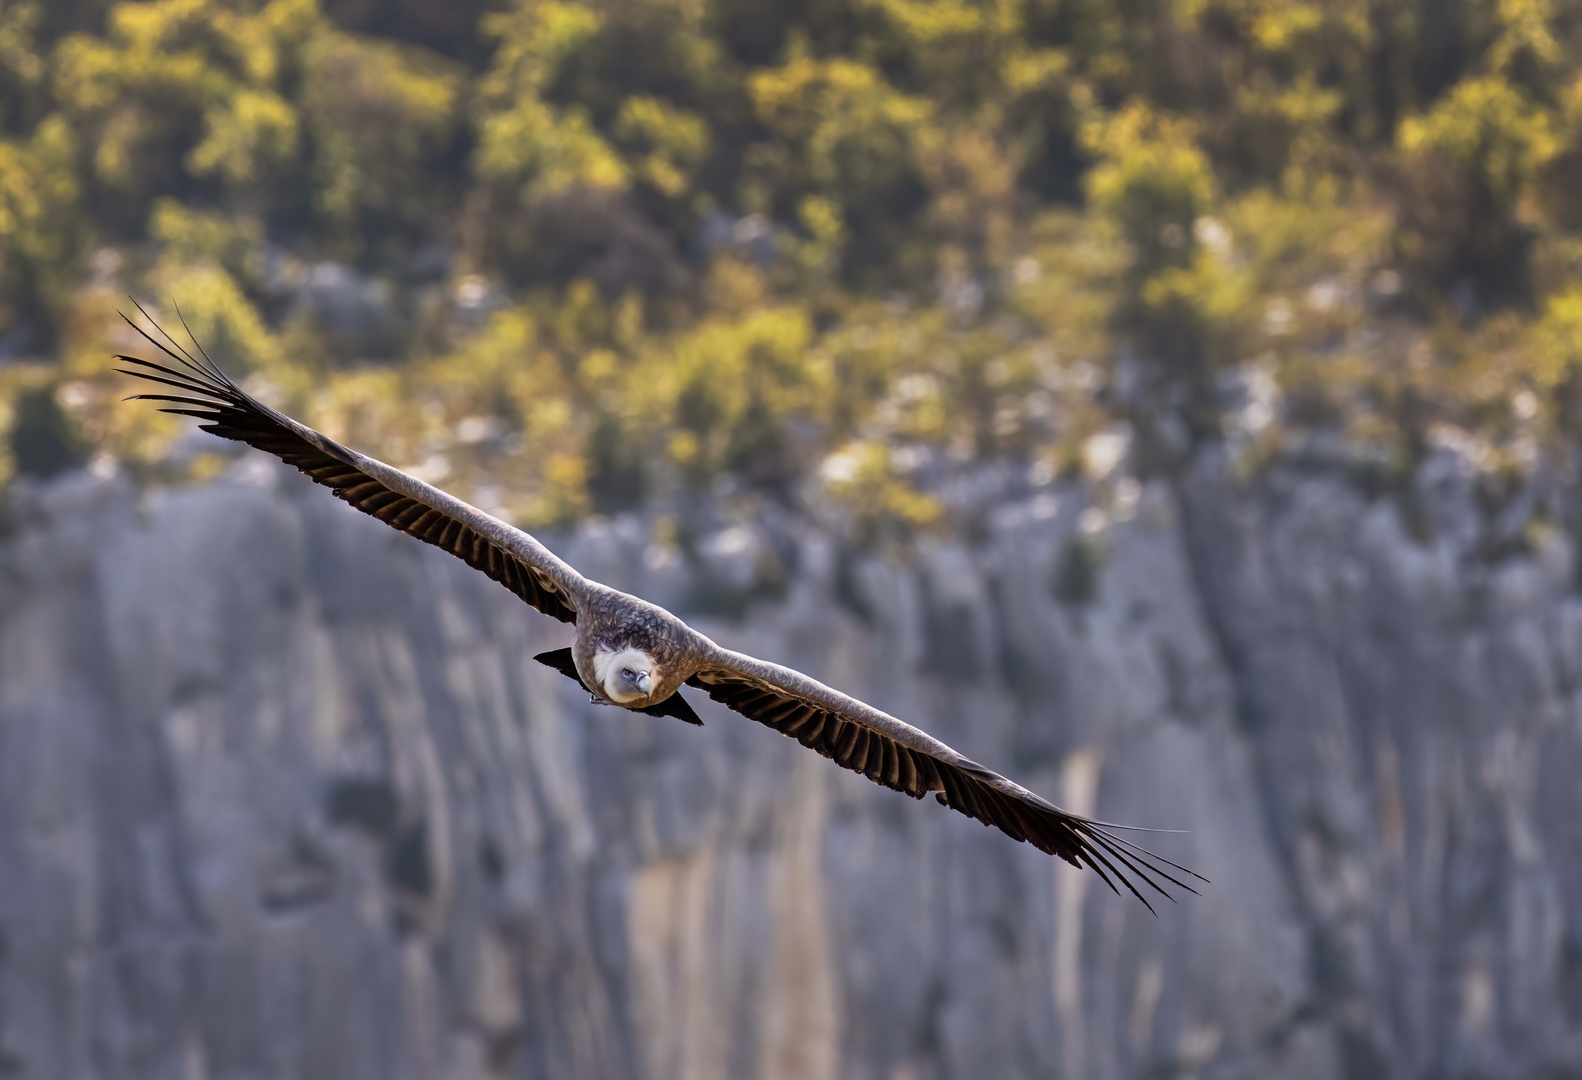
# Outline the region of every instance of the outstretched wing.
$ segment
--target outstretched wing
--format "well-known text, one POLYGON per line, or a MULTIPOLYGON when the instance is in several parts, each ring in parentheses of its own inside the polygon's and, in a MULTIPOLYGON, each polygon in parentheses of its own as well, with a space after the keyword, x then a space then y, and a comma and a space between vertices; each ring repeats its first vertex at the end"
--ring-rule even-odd
POLYGON ((448 551, 505 586, 533 607, 564 622, 574 622, 585 579, 525 533, 389 465, 357 453, 253 399, 226 376, 198 347, 203 359, 195 358, 155 325, 175 351, 171 350, 126 318, 127 323, 169 359, 169 365, 120 354, 114 359, 136 367, 119 371, 180 392, 135 395, 135 399, 166 403, 161 411, 200 418, 205 431, 261 449, 290 464, 357 509, 423 541, 448 551))
POLYGON ((1071 814, 964 756, 918 729, 793 670, 721 648, 688 682, 727 707, 770 727, 875 782, 919 799, 932 790, 939 802, 1079 867, 1090 867, 1118 894, 1117 881, 1153 911, 1133 880, 1172 900, 1164 882, 1196 893, 1181 877, 1204 878, 1115 834, 1119 827, 1071 814))

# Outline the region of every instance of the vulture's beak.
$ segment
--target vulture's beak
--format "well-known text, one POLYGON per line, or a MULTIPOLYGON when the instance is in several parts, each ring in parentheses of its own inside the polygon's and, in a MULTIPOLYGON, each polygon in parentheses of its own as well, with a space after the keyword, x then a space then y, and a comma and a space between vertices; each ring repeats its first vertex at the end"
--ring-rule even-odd
POLYGON ((638 688, 645 697, 651 695, 652 691, 652 678, 650 673, 646 672, 642 672, 637 675, 635 682, 638 688))

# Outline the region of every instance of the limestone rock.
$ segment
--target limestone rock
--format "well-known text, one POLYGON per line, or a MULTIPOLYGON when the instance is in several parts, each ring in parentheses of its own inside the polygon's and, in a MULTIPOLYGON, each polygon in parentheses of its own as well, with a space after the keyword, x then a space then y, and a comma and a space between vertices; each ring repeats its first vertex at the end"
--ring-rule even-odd
POLYGON ((595 706, 531 654, 566 643, 568 632, 457 562, 357 515, 286 471, 248 457, 210 486, 145 494, 84 475, 15 492, 0 559, 0 1077, 347 1080, 507 1077, 678 1080, 1210 1077, 1561 1077, 1582 1060, 1582 613, 1569 539, 1490 561, 1462 529, 1425 540, 1339 477, 1279 473, 1239 487, 1211 460, 1178 487, 1146 485, 1124 514, 1085 514, 1093 493, 1054 485, 999 500, 972 541, 926 545, 906 565, 863 554, 810 525, 770 541, 736 525, 687 555, 658 547, 638 518, 546 539, 587 573, 672 605, 721 642, 799 667, 897 714, 1064 805, 1118 822, 1190 830, 1143 839, 1214 882, 1154 916, 1097 880, 941 808, 881 789, 710 703, 696 701, 704 729, 595 706), (1063 587, 1076 550, 1089 584, 1063 587))

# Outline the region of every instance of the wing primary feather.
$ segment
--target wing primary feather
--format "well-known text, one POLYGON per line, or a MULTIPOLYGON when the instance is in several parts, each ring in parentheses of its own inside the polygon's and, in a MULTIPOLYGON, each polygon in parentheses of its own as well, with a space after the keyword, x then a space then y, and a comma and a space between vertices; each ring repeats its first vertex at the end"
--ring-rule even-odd
POLYGON ((192 332, 178 304, 172 297, 172 305, 189 337, 193 344, 198 350, 209 371, 224 381, 228 381, 221 371, 209 356, 201 343, 192 332))
MULTIPOLYGON (((1152 905, 1125 875, 1121 874, 1096 847, 1088 848, 1099 861, 1103 863, 1128 891, 1147 907, 1149 911, 1157 916, 1156 912, 1152 905)), ((1155 889, 1168 898, 1174 900, 1155 884, 1155 889)))
MULTIPOLYGON (((1150 850, 1118 836, 1106 834, 1106 839, 1156 861, 1162 863, 1191 876, 1205 883, 1211 883, 1209 879, 1194 871, 1170 860, 1150 850)), ((1095 821, 1088 822, 1105 830, 1121 827, 1095 821)), ((1184 830, 1142 830, 1175 833, 1182 833, 1184 830)), ((1177 882, 1181 887, 1190 889, 1190 886, 1177 882)))
POLYGON ((1104 883, 1117 897, 1122 894, 1099 863, 1095 861, 1088 854, 1084 848, 1080 855, 1084 863, 1097 874, 1104 883))
MULTIPOLYGON (((190 364, 196 365, 196 359, 170 335, 166 332, 151 318, 134 297, 128 296, 131 301, 138 306, 139 310, 149 321, 182 356, 190 364)), ((178 319, 181 317, 178 308, 178 319)), ((185 320, 181 320, 185 327, 185 320)))
POLYGON ((174 395, 158 394, 145 394, 132 396, 122 400, 142 400, 192 405, 212 410, 216 408, 213 402, 199 399, 174 395))
POLYGON ((865 774, 867 762, 871 751, 868 729, 853 725, 856 730, 856 734, 844 756, 841 763, 850 770, 865 774))
POLYGON ((815 710, 810 718, 807 730, 798 732, 798 738, 805 746, 813 747, 814 741, 818 739, 829 715, 820 710, 815 710))
MULTIPOLYGON (((1113 844, 1115 838, 1096 831, 1089 840, 1110 854, 1116 861, 1133 870, 1157 891, 1173 900, 1168 891, 1150 878, 1149 874, 1162 878, 1182 889, 1197 894, 1198 890, 1140 856, 1129 854, 1113 844)), ((1159 862, 1169 862, 1151 852, 1147 852, 1148 858, 1159 862)))
POLYGON ((920 799, 925 792, 918 790, 918 774, 911 749, 897 746, 898 755, 898 781, 903 791, 920 799))
POLYGON ((203 420, 212 418, 213 413, 200 412, 195 410, 170 408, 161 408, 155 411, 166 414, 187 416, 203 420))
POLYGON ((791 719, 785 721, 779 729, 787 736, 800 738, 802 729, 813 719, 818 711, 808 706, 799 704, 798 708, 792 712, 791 719))
MULTIPOLYGON (((205 380, 216 377, 195 364, 181 349, 181 356, 152 337, 123 313, 118 312, 121 318, 136 332, 151 344, 180 365, 187 368, 205 380)), ((140 313, 180 350, 179 345, 164 332, 135 298, 129 297, 140 313)), ((231 382, 221 373, 217 378, 222 386, 229 386, 231 382)))
MULTIPOLYGON (((195 393, 213 394, 214 390, 164 366, 126 356, 120 356, 115 359, 141 364, 146 367, 166 374, 157 376, 141 372, 126 371, 125 369, 114 369, 119 373, 128 375, 195 393)), ((133 395, 125 400, 137 400, 141 395, 133 395)))
POLYGON ((1104 858, 1110 864, 1117 863, 1137 876, 1162 896, 1174 900, 1173 896, 1156 881, 1151 876, 1158 873, 1157 869, 1150 866, 1140 865, 1138 861, 1129 857, 1107 842, 1109 838, 1096 831, 1090 831, 1084 838, 1085 843, 1095 853, 1096 857, 1104 858))

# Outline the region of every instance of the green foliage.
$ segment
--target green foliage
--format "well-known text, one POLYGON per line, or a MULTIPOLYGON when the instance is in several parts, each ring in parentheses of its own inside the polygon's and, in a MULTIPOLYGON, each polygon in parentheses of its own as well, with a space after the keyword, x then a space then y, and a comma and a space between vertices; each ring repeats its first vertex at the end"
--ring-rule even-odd
POLYGON ((276 340, 234 278, 222 267, 208 260, 193 263, 172 261, 157 265, 150 275, 151 283, 161 295, 181 297, 179 314, 195 339, 214 355, 223 357, 241 375, 266 367, 277 353, 276 340))
POLYGON ((1519 91, 1498 77, 1476 77, 1459 83, 1423 117, 1410 119, 1400 127, 1400 144, 1413 157, 1439 157, 1439 163, 1463 170, 1498 212, 1513 208, 1526 179, 1552 155, 1554 147, 1548 116, 1525 99, 1519 91))
MULTIPOLYGON (((780 67, 754 73, 747 82, 756 117, 772 136, 751 146, 747 158, 749 209, 785 212, 794 204, 778 206, 772 194, 782 192, 790 199, 812 195, 846 208, 846 226, 871 237, 881 222, 898 228, 909 223, 906 216, 884 213, 887 204, 915 203, 921 184, 917 174, 918 143, 931 112, 928 100, 896 92, 872 66, 842 58, 821 60, 800 53, 780 67)), ((904 241, 887 231, 869 242, 888 252, 904 241)))
POLYGON ((1100 161, 1088 175, 1089 200, 1095 210, 1114 218, 1135 250, 1134 264, 1139 274, 1146 276, 1170 267, 1178 268, 1190 265, 1195 247, 1193 224, 1213 201, 1215 186, 1211 163, 1196 144, 1190 121, 1160 115, 1139 101, 1116 114, 1091 122, 1083 140, 1100 161))
POLYGON ((1561 424, 1574 430, 1578 422, 1582 422, 1582 286, 1575 285, 1549 299, 1541 316, 1528 331, 1526 373, 1536 394, 1535 399, 1550 424, 1561 424))
POLYGON ((1196 0, 1132 6, 1081 0, 821 0, 804 6, 747 0, 471 0, 424 35, 405 5, 332 5, 313 0, 18 0, 0 6, 0 429, 53 402, 64 434, 142 468, 162 459, 174 422, 120 405, 104 354, 131 345, 112 316, 117 294, 176 300, 211 352, 308 420, 525 520, 557 520, 714 485, 721 476, 788 499, 813 486, 849 504, 879 533, 929 528, 940 508, 922 493, 939 468, 985 456, 1021 458, 1046 477, 1082 470, 1090 437, 1129 424, 1151 463, 1168 468, 1199 441, 1229 436, 1272 453, 1304 425, 1334 427, 1381 459, 1407 463, 1436 429, 1463 428, 1493 442, 1569 438, 1581 417, 1582 23, 1562 0, 1503 0, 1447 6, 1420 0, 1196 0), (322 261, 397 314, 373 337, 345 333, 294 292, 322 261), (1267 380, 1284 405, 1279 422, 1225 411, 1227 381, 1267 380))
POLYGON ((362 41, 350 35, 330 32, 315 36, 302 53, 302 105, 314 143, 315 206, 348 241, 359 236, 367 215, 381 215, 408 229, 422 230, 427 220, 443 211, 450 184, 435 184, 435 166, 449 148, 456 125, 459 75, 433 55, 387 43, 362 41))
POLYGON ((78 212, 79 183, 71 166, 76 149, 72 129, 57 116, 41 122, 27 140, 0 139, 0 289, 0 312, 14 322, 24 307, 41 306, 54 318, 59 318, 74 282, 74 265, 83 225, 78 212))
POLYGON ((176 200, 167 198, 156 201, 148 226, 149 238, 162 246, 167 259, 185 263, 208 261, 218 264, 235 279, 255 284, 262 275, 259 253, 265 239, 264 223, 254 217, 230 217, 220 213, 192 208, 176 200))
POLYGON ((1458 276, 1475 281, 1490 298, 1504 299, 1513 285, 1516 296, 1525 291, 1521 222, 1517 216, 1521 202, 1557 148, 1550 115, 1502 78, 1480 75, 1461 81, 1424 116, 1409 118, 1401 127, 1398 140, 1413 173, 1419 201, 1407 218, 1403 239, 1406 253, 1421 263, 1428 281, 1458 276))

